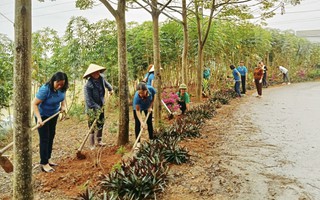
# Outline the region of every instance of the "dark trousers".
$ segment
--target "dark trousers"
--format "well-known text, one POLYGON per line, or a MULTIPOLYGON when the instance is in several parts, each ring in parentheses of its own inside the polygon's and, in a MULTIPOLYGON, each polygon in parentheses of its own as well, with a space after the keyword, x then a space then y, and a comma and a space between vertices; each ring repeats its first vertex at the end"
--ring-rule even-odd
POLYGON ((262 83, 259 83, 260 79, 255 79, 255 83, 258 95, 260 95, 261 97, 262 93, 262 83))
POLYGON ((104 120, 105 116, 104 113, 104 109, 95 111, 93 110, 88 113, 92 113, 93 114, 88 114, 88 125, 89 129, 90 129, 93 123, 96 118, 97 115, 98 117, 98 119, 96 125, 97 128, 93 129, 92 135, 96 130, 96 135, 98 142, 101 142, 102 140, 102 132, 104 124, 104 120))
POLYGON ((246 76, 241 76, 242 92, 242 94, 245 94, 246 92, 246 76))
MULTIPOLYGON (((38 128, 38 130, 40 141, 39 139, 40 145, 39 143, 40 151, 40 164, 44 165, 49 163, 49 159, 51 158, 53 143, 55 135, 58 116, 56 116, 44 124, 42 127, 38 128)), ((42 117, 42 119, 43 121, 47 119, 49 117, 42 117)))
POLYGON ((267 72, 264 72, 263 76, 262 83, 263 86, 267 87, 267 72))
POLYGON ((235 81, 234 89, 238 96, 241 97, 240 88, 240 81, 235 81))
POLYGON ((184 114, 186 110, 186 103, 183 101, 178 101, 179 106, 180 104, 180 109, 182 112, 182 114, 184 114))
POLYGON ((287 73, 283 73, 283 82, 290 82, 289 75, 288 71, 287 73))
MULTIPOLYGON (((141 124, 137 116, 136 110, 133 110, 133 113, 135 121, 135 134, 136 138, 137 138, 140 132, 141 128, 141 124)), ((152 116, 152 112, 151 112, 147 120, 148 131, 149 135, 149 139, 152 140, 153 138, 153 131, 152 116)), ((146 110, 142 112, 146 113, 145 114, 146 116, 148 111, 146 110)), ((140 138, 139 141, 140 143, 140 138)))

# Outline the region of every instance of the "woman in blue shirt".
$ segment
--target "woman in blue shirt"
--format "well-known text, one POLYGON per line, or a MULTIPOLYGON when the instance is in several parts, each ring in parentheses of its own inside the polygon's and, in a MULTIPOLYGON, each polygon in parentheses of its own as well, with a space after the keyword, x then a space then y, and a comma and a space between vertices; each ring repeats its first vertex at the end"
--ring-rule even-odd
POLYGON ((230 70, 231 68, 234 79, 235 82, 234 89, 238 96, 239 97, 241 97, 240 89, 240 85, 241 79, 240 80, 241 75, 237 69, 236 69, 234 65, 230 65, 230 70))
POLYGON ((144 82, 148 85, 154 87, 154 78, 155 80, 154 73, 154 65, 152 64, 150 64, 148 68, 148 73, 144 75, 146 76, 144 77, 143 82, 144 82))
POLYGON ((52 172, 55 170, 51 167, 56 165, 56 164, 48 161, 51 158, 53 142, 55 135, 58 115, 50 120, 44 124, 43 121, 56 113, 60 110, 60 112, 65 112, 66 109, 65 104, 65 99, 66 91, 68 88, 68 78, 66 74, 62 72, 56 72, 47 83, 41 86, 34 99, 32 105, 37 124, 41 126, 38 129, 39 136, 40 140, 40 162, 42 171, 47 172, 52 172))
POLYGON ((244 66, 244 61, 240 61, 240 65, 237 68, 237 69, 241 76, 242 93, 242 94, 246 94, 246 84, 248 71, 245 65, 244 66))
POLYGON ((149 138, 149 139, 153 139, 153 135, 152 114, 152 110, 154 99, 156 92, 154 88, 151 86, 145 84, 147 83, 140 82, 137 86, 135 94, 133 100, 133 113, 135 121, 135 134, 136 138, 137 138, 142 127, 144 129, 148 128, 149 138), (141 112, 144 112, 146 116, 149 111, 150 113, 148 120, 147 118, 147 123, 144 123, 143 119, 142 118, 141 112))

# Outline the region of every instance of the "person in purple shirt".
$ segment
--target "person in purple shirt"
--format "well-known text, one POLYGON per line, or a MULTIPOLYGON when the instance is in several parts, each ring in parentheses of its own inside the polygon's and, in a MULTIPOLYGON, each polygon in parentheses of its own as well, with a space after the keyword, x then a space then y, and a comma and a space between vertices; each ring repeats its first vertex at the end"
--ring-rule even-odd
POLYGON ((66 108, 65 100, 66 92, 68 88, 68 78, 66 74, 62 72, 56 72, 46 84, 42 85, 36 95, 32 103, 33 111, 36 119, 36 123, 40 126, 38 130, 40 141, 39 139, 40 155, 40 163, 42 171, 47 172, 54 172, 53 166, 57 166, 57 164, 49 161, 51 157, 52 152, 52 148, 56 130, 58 115, 53 118, 44 124, 43 121, 60 111, 61 112, 65 112, 66 108))
MULTIPOLYGON (((152 113, 153 109, 152 109, 156 91, 152 86, 146 85, 146 83, 142 82, 140 82, 137 86, 135 94, 133 100, 133 113, 135 121, 135 134, 136 138, 137 138, 141 129, 141 128, 146 129, 148 129, 149 137, 149 139, 153 139, 153 130, 152 117, 152 113), (142 118, 141 112, 144 112, 146 116, 149 111, 151 113, 150 114, 147 120, 147 124, 146 122, 145 124, 142 118)), ((139 142, 138 145, 139 147, 139 142)))

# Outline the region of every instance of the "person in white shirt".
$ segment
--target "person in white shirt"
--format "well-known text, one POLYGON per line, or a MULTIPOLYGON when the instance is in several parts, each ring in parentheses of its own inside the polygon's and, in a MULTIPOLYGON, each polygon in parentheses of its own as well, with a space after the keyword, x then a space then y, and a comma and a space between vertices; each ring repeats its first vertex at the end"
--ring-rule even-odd
POLYGON ((284 68, 286 67, 280 66, 279 65, 279 70, 280 70, 283 76, 283 80, 284 84, 286 81, 289 86, 290 83, 289 74, 288 69, 284 68))

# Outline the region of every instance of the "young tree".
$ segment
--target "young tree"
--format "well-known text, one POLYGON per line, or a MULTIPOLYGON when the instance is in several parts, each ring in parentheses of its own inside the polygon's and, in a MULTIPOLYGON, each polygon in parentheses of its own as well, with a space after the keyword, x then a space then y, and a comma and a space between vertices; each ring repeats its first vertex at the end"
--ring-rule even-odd
POLYGON ((31 125, 31 40, 32 29, 31 22, 31 0, 15 0, 15 29, 14 52, 14 116, 15 120, 14 125, 14 167, 13 190, 13 199, 33 200, 32 175, 32 150, 30 129, 31 125))
POLYGON ((160 48, 159 27, 159 17, 160 15, 163 11, 172 1, 173 0, 167 0, 166 2, 162 3, 158 3, 158 0, 142 0, 142 2, 135 0, 134 1, 134 2, 151 14, 153 23, 153 45, 154 67, 155 79, 154 81, 157 92, 154 103, 154 115, 155 127, 159 127, 159 123, 161 118, 161 84, 160 63, 161 65, 160 58, 160 48))
MULTIPOLYGON (((113 2, 106 0, 100 0, 115 18, 117 23, 118 37, 118 55, 119 77, 119 104, 120 108, 119 113, 119 124, 118 145, 123 145, 129 142, 129 103, 128 96, 129 98, 128 75, 127 58, 126 35, 126 22, 125 18, 126 0, 118 0, 117 9, 114 9, 111 4, 113 2)), ((77 0, 77 6, 81 8, 89 8, 93 6, 94 0, 77 0)))
POLYGON ((187 58, 189 46, 188 45, 188 26, 187 15, 187 11, 186 0, 182 0, 182 17, 184 38, 184 42, 182 56, 182 76, 181 82, 186 84, 188 83, 187 76, 187 58))

